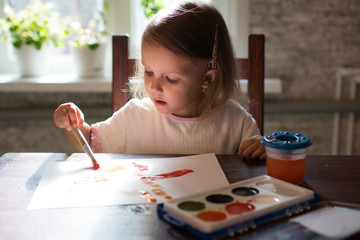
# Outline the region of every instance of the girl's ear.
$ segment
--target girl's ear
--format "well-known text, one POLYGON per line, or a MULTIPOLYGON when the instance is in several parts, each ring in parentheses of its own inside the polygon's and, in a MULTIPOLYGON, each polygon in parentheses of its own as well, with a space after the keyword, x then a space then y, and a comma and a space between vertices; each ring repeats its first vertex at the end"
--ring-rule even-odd
POLYGON ((202 84, 202 88, 205 89, 209 87, 215 80, 216 74, 216 69, 209 69, 206 73, 202 84))

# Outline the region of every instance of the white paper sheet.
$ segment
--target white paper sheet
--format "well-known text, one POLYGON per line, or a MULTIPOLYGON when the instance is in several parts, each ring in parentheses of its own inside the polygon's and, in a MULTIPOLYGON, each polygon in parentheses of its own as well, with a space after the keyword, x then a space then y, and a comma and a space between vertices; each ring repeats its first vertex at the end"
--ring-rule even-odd
POLYGON ((172 158, 130 159, 116 159, 116 154, 101 154, 95 155, 102 168, 96 171, 91 168, 91 162, 86 155, 77 153, 72 155, 65 162, 55 162, 49 163, 37 188, 29 204, 28 209, 58 208, 77 207, 100 206, 127 204, 138 204, 151 202, 156 203, 164 202, 169 199, 181 197, 201 191, 205 191, 224 186, 229 184, 216 158, 215 154, 205 154, 182 157, 172 158))
POLYGON ((299 223, 309 229, 323 236, 330 238, 338 239, 342 239, 348 237, 357 232, 360 231, 360 211, 352 209, 337 207, 333 208, 329 207, 330 208, 325 208, 316 210, 304 215, 294 218, 290 221, 299 223))

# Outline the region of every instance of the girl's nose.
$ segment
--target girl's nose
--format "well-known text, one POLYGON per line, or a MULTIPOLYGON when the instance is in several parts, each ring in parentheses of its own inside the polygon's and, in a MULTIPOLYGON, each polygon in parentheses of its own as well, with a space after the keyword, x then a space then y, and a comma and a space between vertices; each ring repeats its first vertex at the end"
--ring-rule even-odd
POLYGON ((162 83, 162 77, 157 77, 159 78, 154 78, 152 82, 151 83, 151 90, 154 91, 158 92, 162 92, 162 86, 161 81, 162 83))

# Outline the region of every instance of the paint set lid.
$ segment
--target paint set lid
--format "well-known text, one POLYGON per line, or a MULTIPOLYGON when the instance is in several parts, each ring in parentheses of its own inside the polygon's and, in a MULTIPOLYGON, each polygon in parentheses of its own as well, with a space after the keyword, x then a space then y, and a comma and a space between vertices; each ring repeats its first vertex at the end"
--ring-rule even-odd
POLYGON ((305 148, 309 147, 312 143, 311 141, 306 135, 298 133, 292 132, 274 132, 265 135, 262 141, 266 147, 267 147, 284 150, 293 150, 305 148))

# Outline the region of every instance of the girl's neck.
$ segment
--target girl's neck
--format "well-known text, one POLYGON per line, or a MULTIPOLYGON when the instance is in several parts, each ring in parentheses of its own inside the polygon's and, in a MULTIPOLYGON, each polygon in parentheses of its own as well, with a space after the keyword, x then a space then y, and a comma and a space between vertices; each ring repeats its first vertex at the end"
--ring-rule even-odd
POLYGON ((171 114, 168 114, 166 115, 172 119, 180 121, 195 121, 199 120, 199 117, 182 117, 171 114))

